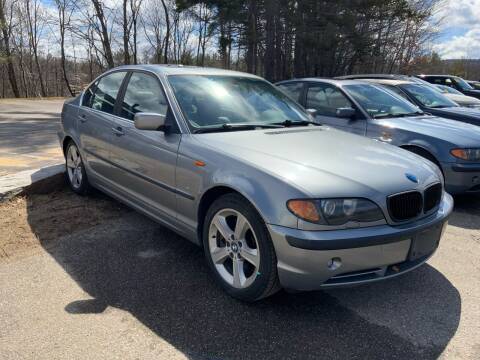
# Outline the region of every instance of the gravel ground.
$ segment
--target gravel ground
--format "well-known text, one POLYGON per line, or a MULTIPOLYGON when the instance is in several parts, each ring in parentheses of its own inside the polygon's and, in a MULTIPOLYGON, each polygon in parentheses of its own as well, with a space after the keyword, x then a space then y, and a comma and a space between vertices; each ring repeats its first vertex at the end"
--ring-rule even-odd
POLYGON ((308 359, 325 358, 336 359, 357 358, 380 359, 480 359, 480 198, 458 198, 455 212, 437 253, 425 266, 394 280, 356 288, 296 294, 280 293, 259 303, 248 305, 229 298, 212 282, 200 249, 166 229, 101 194, 81 198, 64 189, 52 194, 21 197, 0 205, 0 359, 308 359))

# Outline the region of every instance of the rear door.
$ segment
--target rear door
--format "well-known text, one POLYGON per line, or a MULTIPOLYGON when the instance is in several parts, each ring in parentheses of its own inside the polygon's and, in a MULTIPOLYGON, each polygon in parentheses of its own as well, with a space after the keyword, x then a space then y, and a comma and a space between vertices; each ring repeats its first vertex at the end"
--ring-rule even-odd
POLYGON ((156 75, 147 72, 135 71, 130 74, 118 110, 118 115, 114 120, 114 136, 111 157, 112 161, 116 166, 116 173, 113 180, 125 196, 138 203, 156 216, 168 222, 172 221, 176 216, 176 193, 175 172, 177 156, 181 135, 170 108, 162 86, 156 75), (134 125, 134 114, 143 112, 166 115, 167 131, 149 131, 136 129, 134 125))
POLYGON ((337 108, 355 108, 355 106, 339 88, 331 84, 313 82, 308 84, 306 92, 305 108, 317 110, 316 121, 342 130, 362 135, 365 135, 367 122, 358 115, 350 119, 336 117, 337 108))
POLYGON ((79 110, 78 114, 79 118, 78 127, 82 152, 89 169, 94 176, 100 176, 104 178, 109 178, 112 173, 112 168, 109 158, 113 138, 112 129, 114 125, 113 117, 116 101, 118 96, 127 72, 123 71, 118 71, 103 76, 90 86, 85 92, 82 99, 82 105, 79 110))

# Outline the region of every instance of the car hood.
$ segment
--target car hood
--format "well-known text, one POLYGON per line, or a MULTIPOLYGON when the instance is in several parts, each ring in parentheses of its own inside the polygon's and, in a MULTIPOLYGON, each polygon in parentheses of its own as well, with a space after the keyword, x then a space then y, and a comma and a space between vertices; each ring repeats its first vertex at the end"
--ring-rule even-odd
POLYGON ((455 94, 443 94, 453 101, 459 104, 464 106, 467 105, 480 105, 480 100, 476 98, 470 96, 455 94))
POLYGON ((325 126, 317 127, 308 126, 291 128, 202 134, 197 136, 203 144, 221 153, 248 163, 252 166, 279 178, 301 190, 312 197, 338 197, 353 196, 362 197, 377 196, 380 192, 383 196, 420 187, 440 180, 433 164, 405 150, 360 136, 333 129, 325 126), (419 181, 417 185, 406 177, 407 173, 415 175, 419 181))
POLYGON ((372 120, 378 124, 393 129, 400 129, 414 133, 420 134, 424 136, 443 140, 459 147, 480 147, 480 127, 467 123, 436 116, 426 116, 404 117, 372 120))
POLYGON ((434 109, 436 115, 460 120, 462 119, 477 120, 473 122, 480 124, 480 109, 473 108, 459 107, 451 107, 447 108, 440 108, 434 109))
POLYGON ((464 94, 472 96, 478 98, 480 98, 480 90, 467 90, 463 91, 464 93, 464 94))

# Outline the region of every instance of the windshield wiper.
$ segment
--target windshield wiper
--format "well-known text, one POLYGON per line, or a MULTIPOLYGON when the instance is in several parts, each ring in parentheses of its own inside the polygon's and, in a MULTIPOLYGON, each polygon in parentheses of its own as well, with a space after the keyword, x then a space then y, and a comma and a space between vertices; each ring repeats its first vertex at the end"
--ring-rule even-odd
POLYGON ((217 132, 237 130, 247 130, 261 128, 281 128, 285 126, 278 124, 256 123, 225 123, 218 126, 201 128, 197 129, 192 132, 197 133, 202 133, 217 132))
POLYGON ((284 121, 279 123, 275 123, 275 124, 280 125, 284 127, 299 126, 305 125, 309 125, 311 124, 317 126, 322 126, 321 124, 316 122, 305 120, 293 121, 288 119, 284 121))

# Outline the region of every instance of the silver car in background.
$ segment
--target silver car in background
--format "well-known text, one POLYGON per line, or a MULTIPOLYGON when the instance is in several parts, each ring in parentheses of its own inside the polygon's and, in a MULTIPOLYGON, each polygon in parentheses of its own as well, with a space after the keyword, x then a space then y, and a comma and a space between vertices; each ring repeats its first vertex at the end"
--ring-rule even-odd
MULTIPOLYGON (((441 169, 445 180, 446 191, 452 194, 480 192, 480 127, 475 125, 431 115, 413 104, 397 93, 389 90, 382 85, 378 85, 365 80, 356 80, 307 78, 291 80, 278 83, 277 86, 305 107, 316 110, 316 121, 340 129, 404 148, 433 162, 441 169)), ((374 81, 399 83, 406 82, 401 80, 388 80, 370 79, 374 81)), ((425 86, 412 83, 413 87, 421 89, 425 86)), ((440 93, 429 90, 440 97, 440 93)))
POLYGON ((92 186, 118 199, 203 247, 207 261, 215 279, 232 296, 247 301, 254 301, 272 294, 279 289, 308 290, 370 282, 393 277, 413 269, 422 264, 435 252, 453 205, 452 197, 444 191, 441 174, 435 165, 407 151, 311 122, 310 114, 265 80, 252 75, 229 71, 190 67, 149 65, 119 67, 100 76, 78 97, 65 103, 59 137, 66 159, 67 179, 74 193, 85 194, 92 186))

